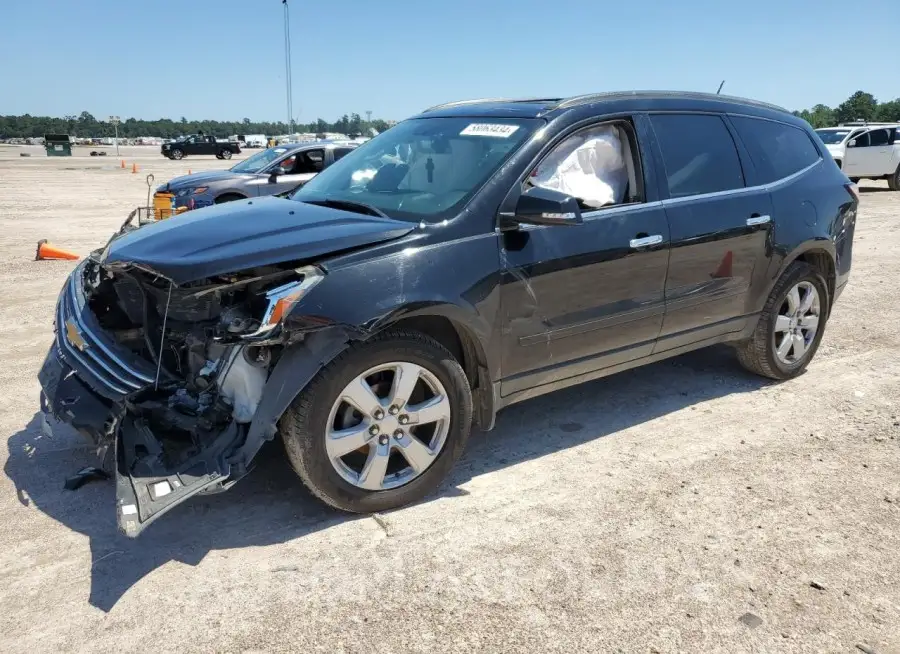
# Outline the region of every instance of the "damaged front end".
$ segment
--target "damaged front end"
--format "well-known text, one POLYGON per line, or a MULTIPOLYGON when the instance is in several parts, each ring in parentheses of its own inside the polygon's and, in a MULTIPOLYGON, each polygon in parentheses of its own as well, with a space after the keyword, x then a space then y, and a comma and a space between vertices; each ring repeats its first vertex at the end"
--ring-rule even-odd
MULTIPOLYGON (((79 430, 105 451, 114 452, 118 526, 127 536, 136 536, 147 524, 193 494, 223 491, 244 475, 263 441, 274 437, 276 420, 291 398, 279 390, 267 393, 265 386, 286 353, 308 349, 304 334, 288 334, 281 323, 294 304, 324 277, 319 267, 267 266, 178 285, 150 269, 124 263, 104 264, 97 253, 77 266, 59 296, 55 320, 55 339, 40 374, 43 410, 79 430)), ((313 356, 308 366, 310 378, 319 365, 313 356)), ((339 339, 332 346, 336 352, 346 341, 339 339)))

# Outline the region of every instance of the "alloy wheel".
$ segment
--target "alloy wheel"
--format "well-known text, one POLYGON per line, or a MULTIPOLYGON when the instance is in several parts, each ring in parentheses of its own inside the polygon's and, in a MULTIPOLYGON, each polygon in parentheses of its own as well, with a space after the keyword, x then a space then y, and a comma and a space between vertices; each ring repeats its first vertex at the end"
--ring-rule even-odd
POLYGON ((372 491, 393 489, 408 483, 425 472, 437 458, 446 442, 451 420, 451 407, 446 390, 436 376, 423 367, 409 362, 391 362, 367 370, 347 384, 333 404, 329 415, 325 437, 328 458, 336 472, 347 482, 361 489, 372 491))
POLYGON ((779 309, 775 322, 773 338, 776 356, 781 363, 791 365, 802 360, 814 340, 819 327, 821 303, 818 291, 811 282, 803 281, 791 288, 779 309))

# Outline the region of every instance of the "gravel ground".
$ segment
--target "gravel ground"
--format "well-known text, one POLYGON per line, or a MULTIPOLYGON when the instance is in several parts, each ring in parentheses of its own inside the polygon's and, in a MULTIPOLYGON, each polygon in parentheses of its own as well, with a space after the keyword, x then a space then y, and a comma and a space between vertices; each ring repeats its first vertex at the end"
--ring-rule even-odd
POLYGON ((232 165, 210 157, 168 162, 153 148, 123 148, 126 171, 115 157, 44 158, 39 149, 0 148, 0 429, 8 448, 0 454, 0 651, 566 652, 857 652, 900 653, 900 405, 900 256, 900 196, 881 183, 864 184, 851 282, 832 315, 819 353, 805 376, 777 385, 741 372, 727 347, 699 352, 533 400, 502 412, 495 432, 473 435, 468 452, 441 491, 426 502, 382 516, 349 518, 323 509, 308 495, 286 464, 278 443, 268 447, 256 472, 225 494, 189 501, 132 542, 116 534, 113 484, 96 482, 74 493, 62 490, 63 478, 94 460, 77 435, 61 430, 46 438, 39 429, 36 374, 50 340, 53 303, 72 262, 32 262, 39 237, 84 255, 110 234, 146 195, 145 172, 161 182, 177 173, 232 165))

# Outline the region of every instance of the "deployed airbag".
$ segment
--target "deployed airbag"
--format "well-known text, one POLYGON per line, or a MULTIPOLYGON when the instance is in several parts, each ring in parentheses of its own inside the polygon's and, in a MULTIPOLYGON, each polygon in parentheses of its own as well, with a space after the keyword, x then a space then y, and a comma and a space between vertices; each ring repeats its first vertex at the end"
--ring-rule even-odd
POLYGON ((612 126, 603 126, 580 132, 565 140, 548 155, 535 171, 530 180, 534 185, 562 192, 577 198, 589 207, 601 207, 605 205, 623 202, 628 180, 628 175, 621 141, 617 129, 612 126))

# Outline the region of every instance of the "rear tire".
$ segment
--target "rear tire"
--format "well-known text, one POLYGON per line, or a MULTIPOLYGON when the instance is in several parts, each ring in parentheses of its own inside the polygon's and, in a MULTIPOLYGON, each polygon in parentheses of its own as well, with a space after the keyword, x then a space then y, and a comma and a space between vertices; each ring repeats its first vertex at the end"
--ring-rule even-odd
POLYGON ((897 169, 888 179, 888 185, 891 191, 900 191, 900 164, 897 169))
MULTIPOLYGON (((470 432, 473 411, 471 391, 462 367, 445 348, 433 339, 417 332, 392 330, 351 346, 323 369, 297 397, 282 417, 279 426, 290 463, 303 482, 314 495, 330 506, 347 512, 362 513, 385 511, 420 500, 439 486, 463 451, 470 432), (360 379, 376 397, 375 404, 369 394, 363 394, 363 401, 374 405, 368 410, 347 401, 348 392, 359 390, 360 379), (347 448, 336 435, 351 433, 366 442, 344 454, 336 454, 335 448, 347 448), (442 417, 427 419, 424 406, 436 400, 442 417), (401 379, 414 379, 414 391, 402 392, 401 379), (414 376, 404 377, 397 368, 414 371, 414 376), (421 417, 420 425, 408 424, 403 420, 416 422, 416 415, 421 417), (373 472, 379 461, 384 462, 379 472, 373 472), (412 460, 418 459, 418 471, 412 460)), ((351 447, 358 442, 347 440, 351 447)))
POLYGON ((228 149, 224 149, 220 151, 219 156, 221 158, 227 160, 231 159, 232 155, 232 151, 228 149))
POLYGON ((831 302, 825 280, 817 270, 804 262, 795 261, 788 268, 774 286, 760 316, 756 329, 750 339, 736 348, 739 361, 743 367, 759 375, 777 380, 786 380, 797 376, 803 372, 813 358, 824 333, 831 302), (815 290, 814 306, 801 320, 793 317, 795 305, 798 311, 803 308, 803 302, 809 299, 810 288, 815 290), (815 314, 815 331, 811 334, 804 324, 810 325, 813 314, 815 314), (782 339, 794 339, 793 343, 782 339))

